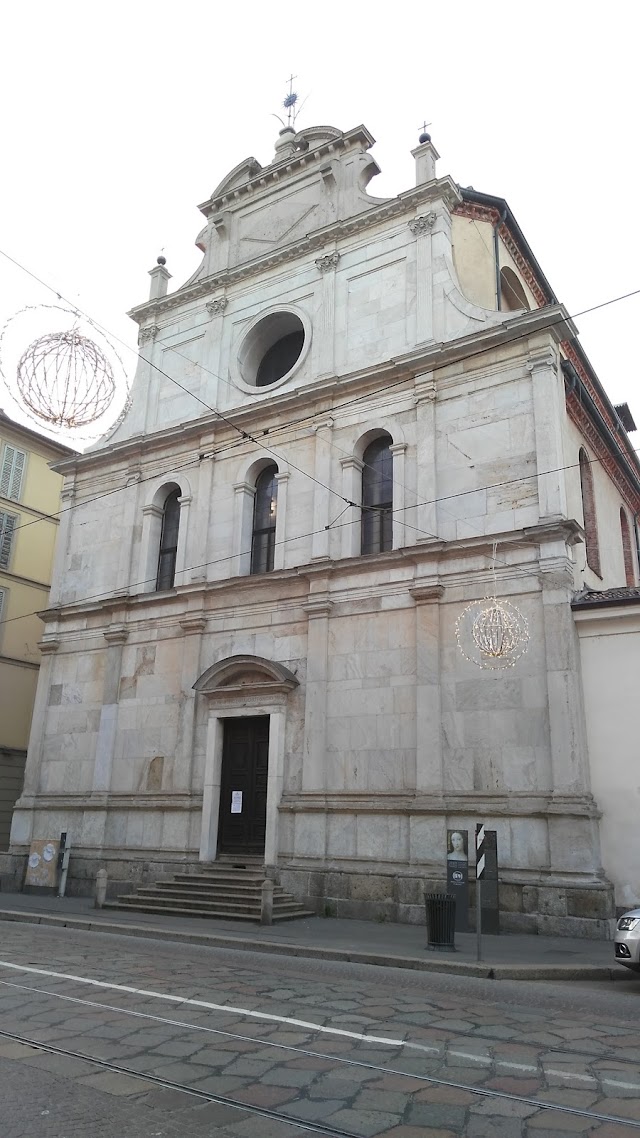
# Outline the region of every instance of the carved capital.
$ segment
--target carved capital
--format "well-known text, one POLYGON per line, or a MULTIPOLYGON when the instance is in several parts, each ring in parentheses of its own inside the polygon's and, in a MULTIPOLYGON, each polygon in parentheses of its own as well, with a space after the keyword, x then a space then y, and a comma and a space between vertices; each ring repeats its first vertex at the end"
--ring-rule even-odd
POLYGON ((410 594, 414 600, 416 604, 432 603, 440 600, 444 593, 444 587, 436 584, 417 584, 409 589, 410 594))
POLYGON ((418 236, 431 232, 437 219, 437 213, 432 210, 409 221, 408 225, 413 235, 418 236))
POLYGON ((340 259, 340 254, 337 250, 331 253, 325 254, 315 260, 316 266, 320 272, 325 272, 336 268, 340 259))
POLYGON ((138 340, 140 344, 143 344, 154 340, 160 330, 159 325, 155 324, 148 325, 140 329, 138 340))
POLYGON ((228 303, 228 298, 224 295, 206 302, 206 306, 207 310, 211 316, 218 315, 222 315, 228 303))
POLYGON ((538 370, 556 370, 558 362, 556 354, 551 348, 537 353, 529 358, 526 365, 527 370, 530 374, 534 374, 538 370))

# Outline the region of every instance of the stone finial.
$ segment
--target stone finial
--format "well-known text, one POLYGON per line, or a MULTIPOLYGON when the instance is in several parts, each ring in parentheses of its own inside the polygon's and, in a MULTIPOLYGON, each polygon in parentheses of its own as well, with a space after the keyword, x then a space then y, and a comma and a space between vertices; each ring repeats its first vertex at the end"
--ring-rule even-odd
POLYGON ((430 138, 430 136, 426 135, 427 141, 421 142, 420 145, 411 152, 416 164, 416 185, 419 186, 435 180, 436 176, 436 161, 440 157, 430 138))
POLYGON ((286 126, 279 132, 279 136, 275 146, 275 151, 274 162, 278 162, 289 159, 295 156, 296 152, 295 142, 296 132, 291 126, 286 126))
POLYGON ((168 282, 172 276, 166 268, 166 259, 161 254, 157 259, 157 264, 149 273, 151 280, 149 300, 157 299, 166 295, 168 287, 168 282))

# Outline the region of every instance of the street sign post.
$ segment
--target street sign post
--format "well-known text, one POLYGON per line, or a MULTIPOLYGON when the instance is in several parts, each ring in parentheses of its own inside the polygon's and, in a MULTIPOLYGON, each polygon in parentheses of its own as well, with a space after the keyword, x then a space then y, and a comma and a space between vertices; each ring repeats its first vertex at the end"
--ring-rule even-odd
POLYGON ((484 824, 476 824, 476 928, 477 950, 477 960, 481 962, 482 956, 482 908, 481 904, 482 882, 485 871, 486 864, 485 847, 485 829, 484 824))

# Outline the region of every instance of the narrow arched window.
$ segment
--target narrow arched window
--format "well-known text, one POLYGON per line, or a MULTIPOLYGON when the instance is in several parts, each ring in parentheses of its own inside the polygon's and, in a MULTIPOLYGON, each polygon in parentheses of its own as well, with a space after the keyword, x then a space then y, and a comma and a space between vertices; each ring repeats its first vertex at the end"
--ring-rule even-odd
POLYGON ((163 506, 156 586, 157 591, 171 589, 174 584, 178 543, 178 537, 180 514, 180 489, 176 489, 169 494, 163 506))
POLYGON ((596 574, 601 575, 597 524, 593 476, 590 459, 583 447, 579 453, 579 461, 583 514, 583 521, 585 533, 586 555, 587 564, 596 574))
POLYGON ((524 309, 529 310, 530 306, 529 302, 522 284, 513 270, 508 267, 503 267, 500 272, 501 310, 512 311, 524 309))
POLYGON ((626 584, 629 588, 635 585, 635 578, 630 530, 629 523, 625 509, 621 506, 620 511, 620 523, 625 573, 626 584))
POLYGON ((361 544, 361 554, 369 554, 384 552, 392 549, 393 541, 393 457, 391 451, 391 439, 388 435, 377 439, 366 448, 363 457, 362 487, 361 544))
POLYGON ((257 574, 273 571, 274 564, 277 500, 277 466, 273 465, 263 470, 257 479, 254 506, 251 563, 251 574, 257 574))

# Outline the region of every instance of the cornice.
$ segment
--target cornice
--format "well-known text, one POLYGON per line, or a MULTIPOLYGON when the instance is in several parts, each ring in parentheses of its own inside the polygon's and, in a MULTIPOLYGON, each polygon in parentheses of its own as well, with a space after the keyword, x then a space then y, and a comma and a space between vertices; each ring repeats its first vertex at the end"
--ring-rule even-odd
POLYGON ((580 402, 576 393, 566 389, 565 395, 567 414, 595 453, 601 465, 608 475, 623 499, 634 514, 640 509, 640 494, 637 488, 625 474, 620 463, 602 438, 601 434, 580 402))
POLYGON ((322 408, 310 410, 309 416, 340 414, 340 403, 334 401, 336 390, 341 395, 349 387, 349 398, 353 398, 353 390, 373 382, 383 395, 387 383, 406 377, 411 382, 425 372, 432 372, 465 360, 477 354, 521 342, 523 355, 527 351, 526 336, 546 331, 558 342, 577 331, 562 304, 519 314, 513 319, 496 324, 449 342, 434 341, 388 360, 364 368, 320 379, 311 384, 256 398, 254 402, 235 408, 225 408, 223 414, 215 411, 186 423, 177 424, 147 436, 139 434, 100 450, 93 450, 56 464, 55 469, 62 473, 75 473, 118 460, 128 460, 131 456, 156 449, 161 452, 165 462, 167 447, 179 442, 188 443, 205 434, 213 434, 216 424, 224 431, 230 424, 250 434, 252 421, 264 428, 265 408, 275 415, 286 414, 289 408, 299 411, 301 394, 310 401, 326 402, 322 408))
POLYGON ((462 199, 452 178, 446 177, 412 189, 398 196, 372 205, 356 216, 333 222, 298 240, 262 256, 198 281, 164 297, 148 301, 131 309, 128 313, 131 319, 140 324, 161 318, 163 314, 205 298, 212 298, 212 294, 227 289, 248 277, 256 276, 277 266, 323 248, 328 244, 375 226, 390 218, 399 218, 415 209, 416 205, 443 199, 450 208, 462 199))

